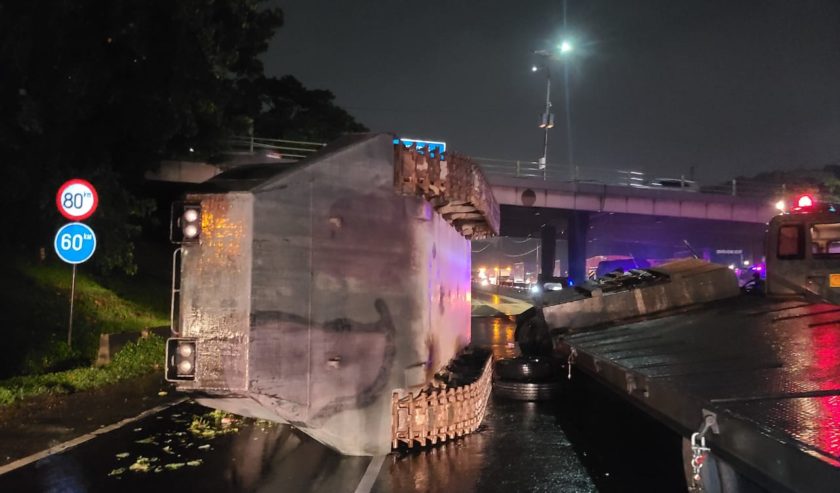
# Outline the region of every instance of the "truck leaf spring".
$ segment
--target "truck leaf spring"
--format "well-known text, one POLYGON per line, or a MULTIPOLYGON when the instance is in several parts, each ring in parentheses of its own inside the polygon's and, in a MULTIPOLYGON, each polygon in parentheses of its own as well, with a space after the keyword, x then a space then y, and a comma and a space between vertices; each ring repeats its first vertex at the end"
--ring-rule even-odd
POLYGON ((432 445, 474 432, 482 422, 491 390, 492 370, 492 358, 488 356, 480 376, 476 381, 468 385, 438 389, 428 387, 416 393, 393 392, 392 397, 392 447, 397 448, 401 442, 411 448, 416 444, 420 446, 432 445))

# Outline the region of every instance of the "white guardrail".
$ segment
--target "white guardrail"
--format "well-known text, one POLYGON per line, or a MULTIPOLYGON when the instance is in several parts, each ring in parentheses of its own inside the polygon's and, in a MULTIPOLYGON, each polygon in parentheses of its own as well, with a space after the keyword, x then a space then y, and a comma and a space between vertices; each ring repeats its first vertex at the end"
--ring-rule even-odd
MULTIPOLYGON (((582 166, 573 166, 551 163, 543 167, 536 161, 510 160, 478 157, 473 159, 488 176, 506 176, 552 182, 569 182, 594 183, 606 185, 705 193, 753 198, 769 198, 784 195, 785 189, 784 185, 772 185, 764 183, 746 182, 739 182, 733 179, 728 183, 712 185, 703 185, 683 177, 669 178, 649 175, 644 172, 636 170, 582 166)), ((325 147, 325 143, 245 136, 236 136, 229 139, 229 155, 253 155, 259 153, 274 153, 271 157, 288 161, 294 161, 303 159, 325 147)))
POLYGON ((279 139, 264 138, 248 136, 235 136, 227 140, 230 149, 226 154, 235 155, 252 155, 263 152, 274 153, 276 158, 293 161, 303 159, 325 147, 326 143, 321 143, 279 139))
POLYGON ((694 192, 754 198, 769 198, 783 195, 785 191, 784 185, 775 185, 763 183, 731 181, 727 183, 712 185, 702 185, 684 177, 670 178, 648 175, 643 171, 585 166, 573 166, 550 163, 543 167, 536 161, 508 160, 478 157, 474 159, 488 176, 505 176, 555 182, 569 182, 594 183, 615 186, 627 186, 639 188, 694 192))

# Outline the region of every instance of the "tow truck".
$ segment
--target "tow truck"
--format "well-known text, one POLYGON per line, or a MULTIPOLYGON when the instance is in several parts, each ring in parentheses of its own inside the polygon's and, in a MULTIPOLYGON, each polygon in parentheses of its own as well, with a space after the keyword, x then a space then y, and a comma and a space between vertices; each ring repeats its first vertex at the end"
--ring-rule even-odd
POLYGON ((545 294, 541 303, 518 318, 516 338, 524 354, 550 351, 567 361, 569 378, 581 371, 683 436, 683 458, 689 490, 730 492, 763 491, 840 492, 840 305, 840 216, 833 205, 816 202, 811 196, 801 196, 790 211, 771 219, 766 234, 766 282, 758 279, 742 290, 730 268, 690 258, 647 269, 634 270, 590 281, 574 289, 545 294))

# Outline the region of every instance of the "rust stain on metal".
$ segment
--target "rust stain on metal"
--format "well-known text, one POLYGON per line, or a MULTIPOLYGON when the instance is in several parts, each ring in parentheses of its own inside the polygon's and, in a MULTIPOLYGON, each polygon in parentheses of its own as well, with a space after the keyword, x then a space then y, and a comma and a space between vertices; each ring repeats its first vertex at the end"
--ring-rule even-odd
POLYGON ((244 238, 244 226, 241 221, 231 220, 229 212, 230 204, 223 197, 205 196, 202 201, 202 230, 201 239, 202 243, 213 255, 204 255, 204 261, 215 267, 235 267, 238 263, 237 259, 241 254, 241 248, 244 238))
POLYGON ((492 358, 488 357, 480 377, 474 382, 466 386, 443 388, 426 387, 418 392, 410 392, 406 395, 401 392, 394 392, 392 396, 392 447, 396 448, 402 442, 410 448, 415 445, 424 446, 446 441, 474 432, 480 425, 484 417, 491 388, 492 368, 492 358))
POLYGON ((441 160, 439 154, 432 158, 418 151, 414 146, 408 147, 401 144, 395 144, 395 162, 394 185, 399 194, 423 196, 457 230, 467 239, 479 239, 498 234, 500 218, 498 205, 492 193, 492 189, 478 166, 467 156, 455 153, 448 153, 445 160, 441 160))

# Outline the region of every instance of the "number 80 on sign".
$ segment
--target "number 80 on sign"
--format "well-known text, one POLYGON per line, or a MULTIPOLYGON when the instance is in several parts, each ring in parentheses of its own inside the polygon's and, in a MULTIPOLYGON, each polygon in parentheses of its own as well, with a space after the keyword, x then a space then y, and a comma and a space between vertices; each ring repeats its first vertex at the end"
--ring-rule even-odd
POLYGON ((83 220, 91 216, 98 206, 98 195, 95 189, 88 181, 79 178, 67 181, 60 187, 56 196, 56 204, 59 211, 66 219, 78 221, 83 220))
POLYGON ((86 225, 82 223, 75 222, 64 225, 56 234, 54 241, 54 247, 57 254, 64 262, 72 264, 80 264, 90 259, 96 248, 96 237, 92 229, 86 225))

